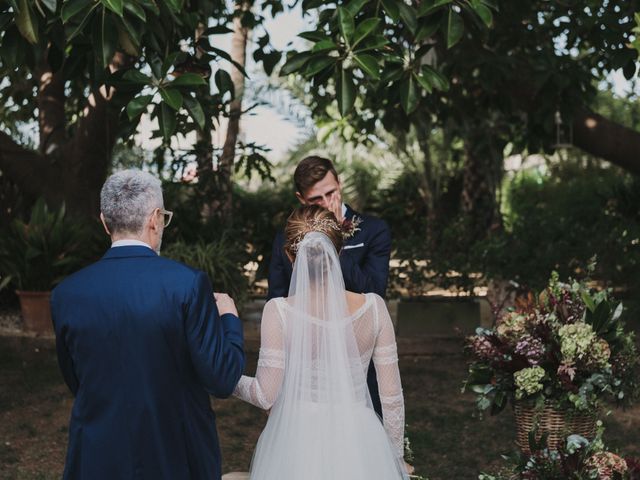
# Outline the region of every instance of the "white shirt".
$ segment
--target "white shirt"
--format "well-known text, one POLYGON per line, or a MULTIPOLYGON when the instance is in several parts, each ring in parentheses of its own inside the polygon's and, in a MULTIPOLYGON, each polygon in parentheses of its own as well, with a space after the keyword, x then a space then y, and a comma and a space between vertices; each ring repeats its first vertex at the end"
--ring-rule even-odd
POLYGON ((344 220, 346 218, 347 208, 345 204, 343 202, 342 205, 342 215, 344 220))
POLYGON ((148 244, 139 240, 133 239, 122 239, 124 240, 119 240, 112 243, 111 247, 114 248, 114 247, 135 246, 143 246, 152 249, 152 247, 148 244))

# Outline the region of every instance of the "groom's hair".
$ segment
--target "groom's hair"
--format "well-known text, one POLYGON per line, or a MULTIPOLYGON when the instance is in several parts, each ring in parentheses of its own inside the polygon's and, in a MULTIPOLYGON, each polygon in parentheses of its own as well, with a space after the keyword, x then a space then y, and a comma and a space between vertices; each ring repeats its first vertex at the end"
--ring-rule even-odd
POLYGON ((161 181, 149 173, 138 170, 131 169, 117 172, 108 178, 102 188, 100 197, 101 209, 105 222, 111 233, 124 233, 139 234, 143 230, 146 219, 150 216, 154 209, 163 207, 163 201, 161 181))
POLYGON ((298 192, 302 195, 310 188, 325 177, 330 171, 338 181, 338 175, 332 162, 327 158, 316 156, 308 156, 299 163, 294 173, 294 181, 297 192, 298 192))

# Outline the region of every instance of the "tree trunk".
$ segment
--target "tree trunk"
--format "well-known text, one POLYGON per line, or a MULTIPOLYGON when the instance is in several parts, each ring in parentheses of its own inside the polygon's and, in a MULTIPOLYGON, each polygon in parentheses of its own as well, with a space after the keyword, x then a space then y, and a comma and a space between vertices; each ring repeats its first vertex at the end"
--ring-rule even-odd
MULTIPOLYGON (((64 84, 61 77, 61 72, 53 73, 47 65, 43 65, 38 69, 39 81, 38 95, 40 139, 39 151, 33 151, 20 146, 7 135, 0 132, 0 171, 20 189, 29 202, 42 195, 51 206, 64 202, 70 212, 85 216, 96 216, 99 212, 99 193, 110 166, 112 149, 115 143, 119 108, 112 107, 112 99, 115 92, 113 88, 108 92, 104 86, 95 87, 90 93, 73 137, 66 138, 66 129, 64 84)), ((131 66, 132 58, 117 52, 110 65, 111 72, 131 66)))
POLYGON ((501 227, 501 218, 496 198, 496 194, 502 177, 503 147, 487 134, 489 128, 477 128, 471 127, 465 139, 465 161, 463 173, 463 184, 461 196, 461 209, 467 218, 471 236, 475 239, 483 237, 492 230, 501 227))
MULTIPOLYGON (((238 139, 242 106, 242 100, 244 89, 244 74, 239 69, 231 66, 231 76, 234 87, 234 97, 230 104, 229 116, 225 140, 218 164, 218 185, 219 191, 218 216, 226 223, 230 222, 232 215, 232 177, 236 146, 238 139)), ((236 13, 234 17, 234 29, 230 54, 232 59, 244 69, 246 63, 246 50, 248 39, 249 29, 242 24, 244 14, 250 10, 250 1, 243 1, 236 5, 236 13)))

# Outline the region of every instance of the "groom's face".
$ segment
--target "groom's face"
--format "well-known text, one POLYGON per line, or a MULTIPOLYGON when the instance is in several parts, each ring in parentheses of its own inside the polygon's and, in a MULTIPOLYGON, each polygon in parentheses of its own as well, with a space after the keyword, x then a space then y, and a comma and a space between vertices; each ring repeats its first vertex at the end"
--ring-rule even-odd
POLYGON ((296 192, 296 196, 303 205, 318 205, 326 209, 330 209, 333 203, 342 204, 341 189, 341 184, 332 172, 328 172, 323 179, 317 182, 303 193, 296 192))

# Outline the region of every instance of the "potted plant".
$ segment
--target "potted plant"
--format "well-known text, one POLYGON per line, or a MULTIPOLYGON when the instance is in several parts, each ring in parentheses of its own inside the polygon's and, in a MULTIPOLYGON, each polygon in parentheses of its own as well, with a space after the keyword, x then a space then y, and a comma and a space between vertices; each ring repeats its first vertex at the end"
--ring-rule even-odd
POLYGON ((519 453, 506 458, 511 465, 496 474, 481 474, 478 480, 564 480, 568 479, 583 480, 640 480, 640 461, 631 457, 623 457, 607 449, 602 440, 602 430, 600 421, 597 435, 592 441, 578 435, 569 435, 557 449, 549 449, 544 437, 537 441, 532 438, 529 454, 519 453))
POLYGON ((528 299, 501 315, 492 329, 477 329, 476 334, 467 338, 467 351, 471 358, 465 389, 469 389, 477 394, 477 405, 482 410, 489 409, 492 414, 499 413, 509 403, 513 404, 518 428, 518 446, 525 452, 529 451, 528 433, 537 427, 541 434, 547 433, 550 448, 559 448, 567 434, 579 434, 587 438, 594 438, 598 410, 603 401, 612 400, 620 404, 629 401, 639 393, 638 374, 639 361, 633 333, 626 332, 620 318, 623 311, 622 304, 614 302, 607 290, 593 291, 583 282, 562 283, 554 271, 545 290, 537 297, 530 295, 528 299))
POLYGON ((43 199, 39 199, 34 206, 28 223, 16 218, 3 234, 0 241, 0 274, 2 278, 2 286, 12 285, 15 289, 20 301, 25 330, 41 334, 53 333, 49 302, 51 289, 67 275, 81 267, 85 258, 89 256, 95 245, 91 240, 91 232, 87 225, 71 221, 67 216, 64 205, 55 211, 50 211, 43 199))

